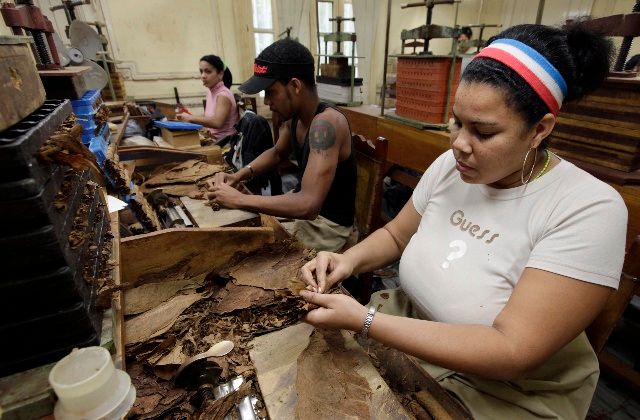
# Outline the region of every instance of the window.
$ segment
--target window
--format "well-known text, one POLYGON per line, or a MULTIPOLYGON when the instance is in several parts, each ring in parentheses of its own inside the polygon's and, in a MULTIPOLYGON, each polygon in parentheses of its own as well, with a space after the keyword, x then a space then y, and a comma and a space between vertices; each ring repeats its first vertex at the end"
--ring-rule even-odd
POLYGON ((253 26, 256 55, 260 54, 265 48, 274 42, 274 31, 272 7, 272 0, 252 0, 253 26))
MULTIPOLYGON (((318 21, 320 40, 319 50, 321 55, 329 55, 333 53, 333 43, 328 43, 326 51, 325 48, 324 35, 333 32, 333 22, 328 20, 333 17, 333 1, 318 1, 317 5, 318 7, 318 21)), ((328 57, 320 57, 319 62, 328 62, 328 57)))
MULTIPOLYGON (((344 5, 344 10, 343 17, 347 18, 351 18, 354 16, 353 13, 353 4, 350 2, 345 2, 344 5)), ((355 32, 355 25, 353 21, 344 21, 342 27, 343 25, 343 31, 346 32, 351 33, 355 32)))
MULTIPOLYGON (((349 57, 352 55, 352 49, 353 51, 353 55, 357 57, 357 42, 355 45, 351 42, 344 42, 343 45, 344 54, 349 57)), ((344 12, 343 17, 350 18, 354 17, 353 10, 353 4, 350 2, 344 2, 344 12)), ((355 33, 355 23, 352 21, 345 21, 342 23, 343 31, 350 33, 355 33)), ((355 77, 358 77, 358 59, 356 58, 354 59, 355 71, 355 77)))

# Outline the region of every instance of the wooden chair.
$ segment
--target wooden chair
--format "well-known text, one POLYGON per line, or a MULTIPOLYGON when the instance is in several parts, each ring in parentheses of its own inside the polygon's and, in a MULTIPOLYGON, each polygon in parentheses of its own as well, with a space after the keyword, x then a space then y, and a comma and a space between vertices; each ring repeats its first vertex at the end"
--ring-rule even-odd
POLYGON ((255 97, 251 96, 241 96, 237 102, 247 110, 251 111, 257 114, 257 102, 255 97))
MULTIPOLYGON (((361 241, 381 226, 381 203, 384 173, 388 149, 388 141, 382 137, 372 140, 367 140, 363 135, 352 135, 352 145, 355 155, 357 167, 356 199, 355 206, 355 225, 357 229, 357 242, 361 241)), ((372 290, 372 273, 361 273, 357 281, 347 281, 345 286, 356 299, 365 303, 369 301, 372 290)), ((347 244, 348 248, 356 243, 347 244)))
POLYGON ((384 172, 388 150, 388 141, 382 137, 372 140, 367 140, 361 135, 352 135, 352 146, 354 147, 357 166, 356 203, 356 226, 358 230, 358 241, 361 241, 380 226, 380 217, 384 172))
POLYGON ((627 251, 618 290, 612 293, 602 311, 586 330, 590 342, 599 358, 601 366, 605 369, 610 370, 634 387, 640 389, 640 374, 603 349, 610 335, 622 317, 626 308, 634 295, 640 291, 640 284, 638 280, 640 276, 640 236, 637 236, 627 251))

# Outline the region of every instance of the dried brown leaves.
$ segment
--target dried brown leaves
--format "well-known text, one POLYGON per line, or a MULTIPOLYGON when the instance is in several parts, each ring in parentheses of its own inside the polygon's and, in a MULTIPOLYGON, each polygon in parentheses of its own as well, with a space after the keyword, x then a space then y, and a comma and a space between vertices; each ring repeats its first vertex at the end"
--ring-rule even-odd
MULTIPOLYGON (((165 405, 167 393, 173 388, 170 380, 177 369, 179 361, 205 351, 213 344, 223 340, 232 340, 236 347, 227 356, 212 358, 222 369, 222 377, 225 381, 240 374, 249 379, 255 375, 255 369, 249 357, 249 342, 256 336, 281 329, 297 323, 306 312, 303 300, 289 292, 287 282, 275 278, 280 275, 292 276, 310 255, 292 241, 268 245, 258 253, 239 255, 233 258, 227 271, 240 274, 240 279, 215 277, 207 280, 201 291, 203 298, 193 303, 176 316, 174 311, 171 317, 173 324, 165 331, 147 339, 135 340, 135 344, 127 345, 127 356, 133 363, 133 369, 129 369, 139 396, 148 398, 136 402, 136 414, 138 418, 157 418, 161 415, 171 419, 179 415, 183 418, 210 418, 211 412, 221 416, 229 410, 219 402, 221 409, 208 404, 200 410, 190 405, 187 398, 176 398, 172 408, 165 405), (257 270, 251 271, 251 257, 262 263, 257 270), (262 280, 255 278, 269 276, 262 280)), ((248 385, 255 395, 260 395, 254 384, 248 385)), ((164 316, 159 313, 167 311, 163 309, 154 313, 154 317, 164 316)), ((128 343, 130 331, 128 325, 125 329, 128 343)), ((145 315, 148 311, 135 318, 145 315)))

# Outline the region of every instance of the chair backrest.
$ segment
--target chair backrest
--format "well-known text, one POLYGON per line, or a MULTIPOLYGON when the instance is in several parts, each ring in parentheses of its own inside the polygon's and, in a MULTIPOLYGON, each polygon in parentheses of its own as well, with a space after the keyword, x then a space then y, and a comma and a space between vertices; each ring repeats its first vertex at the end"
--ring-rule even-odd
POLYGON ((619 321, 632 298, 640 289, 638 278, 640 278, 640 235, 632 243, 626 254, 622 273, 618 289, 612 293, 600 314, 596 318, 586 330, 588 338, 597 355, 601 352, 609 336, 619 321))
POLYGON ((236 103, 241 109, 248 110, 252 112, 257 114, 257 102, 255 97, 249 96, 242 96, 238 94, 234 94, 234 98, 236 99, 236 103))
POLYGON ((388 149, 388 143, 386 139, 382 137, 372 140, 367 140, 361 135, 352 135, 352 145, 354 148, 357 167, 356 206, 356 223, 359 233, 359 240, 362 240, 380 226, 380 216, 383 181, 388 149))

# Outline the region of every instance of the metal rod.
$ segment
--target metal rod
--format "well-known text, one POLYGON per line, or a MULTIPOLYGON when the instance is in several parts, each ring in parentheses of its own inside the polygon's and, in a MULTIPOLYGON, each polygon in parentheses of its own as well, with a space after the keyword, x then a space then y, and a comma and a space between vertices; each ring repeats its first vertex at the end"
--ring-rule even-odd
MULTIPOLYGON (((451 97, 453 80, 455 73, 455 68, 457 64, 457 42, 456 38, 452 38, 452 58, 447 85, 445 106, 444 115, 444 119, 443 123, 447 125, 449 118, 449 110, 451 102, 451 97)), ((459 9, 459 3, 456 3, 454 22, 454 28, 457 24, 458 15, 459 9)))
MULTIPOLYGON (((623 71, 625 63, 633 41, 633 36, 625 36, 622 41, 614 68, 615 71, 623 71)), ((632 13, 640 12, 640 0, 636 0, 633 8, 632 9, 632 13)))
POLYGON ((535 24, 540 24, 542 19, 543 13, 544 12, 545 0, 539 0, 535 24))
POLYGON ((350 98, 349 102, 352 103, 354 102, 354 94, 355 72, 355 42, 352 42, 351 61, 350 83, 350 98))
POLYGON ((384 116, 385 103, 387 80, 388 53, 389 44, 389 40, 391 12, 391 4, 392 0, 388 0, 387 9, 386 34, 386 38, 384 56, 383 80, 382 91, 381 116, 384 116))
POLYGON ((409 3, 401 4, 401 9, 409 8, 414 7, 421 7, 426 6, 428 2, 426 1, 422 1, 424 2, 409 3))
MULTIPOLYGON (((321 47, 320 38, 321 40, 319 25, 319 12, 318 1, 316 1, 316 19, 317 39, 317 44, 318 54, 322 53, 321 52, 321 47)), ((320 73, 320 62, 318 62, 317 70, 317 74, 319 77, 320 73)))

